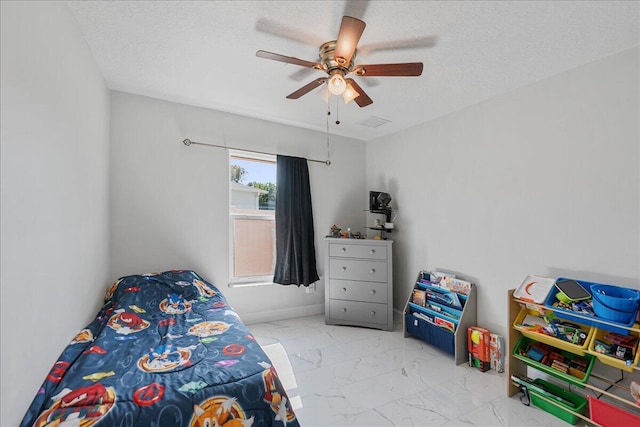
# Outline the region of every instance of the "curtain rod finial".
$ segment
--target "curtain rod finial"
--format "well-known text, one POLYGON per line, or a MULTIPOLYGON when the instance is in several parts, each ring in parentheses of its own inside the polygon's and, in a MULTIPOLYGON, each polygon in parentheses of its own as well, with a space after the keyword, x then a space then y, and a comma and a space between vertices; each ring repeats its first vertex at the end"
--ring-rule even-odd
POLYGON ((331 165, 331 161, 330 160, 326 160, 325 163, 328 167, 329 166, 331 165))
POLYGON ((190 146, 192 142, 191 140, 187 138, 188 139, 184 139, 183 142, 185 146, 190 146))

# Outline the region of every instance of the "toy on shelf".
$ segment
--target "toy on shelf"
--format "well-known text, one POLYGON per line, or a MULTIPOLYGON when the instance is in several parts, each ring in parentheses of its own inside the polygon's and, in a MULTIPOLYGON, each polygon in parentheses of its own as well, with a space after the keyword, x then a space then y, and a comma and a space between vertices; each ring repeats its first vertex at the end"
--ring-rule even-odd
POLYGON ((544 303, 545 300, 555 281, 554 279, 535 275, 528 275, 514 293, 514 297, 524 301, 536 303, 544 303))
POLYGON ((543 316, 525 311, 518 316, 519 322, 515 322, 514 326, 523 331, 533 332, 562 340, 578 346, 582 346, 586 344, 590 332, 580 325, 556 319, 554 313, 549 313, 543 316))
POLYGON ((638 337, 633 335, 622 335, 611 332, 604 336, 603 340, 595 339, 594 350, 598 353, 605 354, 619 359, 632 361, 635 356, 638 342, 638 337))

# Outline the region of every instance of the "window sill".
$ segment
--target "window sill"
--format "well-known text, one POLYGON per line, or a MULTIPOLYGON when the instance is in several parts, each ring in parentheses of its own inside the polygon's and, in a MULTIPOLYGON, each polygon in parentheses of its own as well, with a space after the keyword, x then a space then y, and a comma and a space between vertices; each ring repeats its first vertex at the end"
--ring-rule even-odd
POLYGON ((272 282, 237 282, 233 283, 228 283, 228 287, 231 288, 256 287, 259 286, 267 286, 274 285, 274 283, 272 282))

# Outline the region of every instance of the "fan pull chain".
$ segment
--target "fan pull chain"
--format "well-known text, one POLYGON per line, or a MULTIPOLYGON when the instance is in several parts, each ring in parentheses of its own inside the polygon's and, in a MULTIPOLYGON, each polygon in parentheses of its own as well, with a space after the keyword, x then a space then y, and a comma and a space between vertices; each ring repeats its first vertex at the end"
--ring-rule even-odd
POLYGON ((337 96, 335 97, 336 101, 336 125, 338 125, 340 124, 339 115, 339 96, 337 96))
POLYGON ((329 117, 331 114, 330 102, 331 101, 327 102, 327 107, 326 126, 327 138, 328 140, 329 130, 329 117))
POLYGON ((329 117, 331 113, 330 106, 330 102, 331 101, 327 102, 327 107, 326 126, 326 134, 327 152, 327 160, 329 157, 329 117))

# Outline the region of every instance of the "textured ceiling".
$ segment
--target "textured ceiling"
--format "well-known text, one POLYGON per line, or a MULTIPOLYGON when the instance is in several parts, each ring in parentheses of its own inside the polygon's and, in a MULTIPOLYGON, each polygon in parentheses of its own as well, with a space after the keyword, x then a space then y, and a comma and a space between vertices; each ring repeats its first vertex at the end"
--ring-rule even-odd
POLYGON ((337 38, 342 15, 349 15, 364 20, 367 25, 360 41, 356 63, 424 62, 424 71, 421 77, 383 77, 355 78, 375 103, 362 109, 353 102, 347 105, 333 96, 330 133, 365 140, 397 132, 639 44, 639 25, 640 3, 603 1, 514 1, 446 1, 152 1, 69 1, 69 5, 81 28, 110 89, 220 110, 325 132, 327 124, 327 104, 312 92, 297 100, 287 100, 285 96, 324 74, 293 65, 257 58, 254 53, 259 49, 317 62, 319 44, 337 38), (359 124, 372 116, 390 121, 375 129, 359 124), (336 125, 336 112, 342 124, 336 125))

